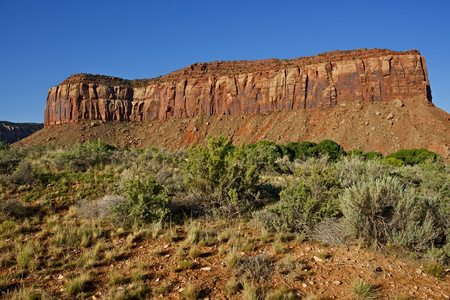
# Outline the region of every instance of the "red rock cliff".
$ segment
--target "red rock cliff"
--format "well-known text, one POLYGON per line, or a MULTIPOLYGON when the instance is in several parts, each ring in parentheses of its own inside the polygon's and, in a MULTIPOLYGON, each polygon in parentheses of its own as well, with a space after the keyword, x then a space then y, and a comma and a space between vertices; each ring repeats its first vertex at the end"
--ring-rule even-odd
POLYGON ((362 50, 334 51, 315 56, 288 60, 276 60, 198 63, 158 78, 132 81, 106 76, 83 74, 74 75, 49 90, 45 111, 45 125, 63 124, 83 120, 124 121, 132 120, 142 121, 201 115, 265 114, 274 111, 333 107, 340 101, 382 102, 421 96, 431 102, 431 94, 424 57, 416 50, 402 52, 374 49, 362 50))

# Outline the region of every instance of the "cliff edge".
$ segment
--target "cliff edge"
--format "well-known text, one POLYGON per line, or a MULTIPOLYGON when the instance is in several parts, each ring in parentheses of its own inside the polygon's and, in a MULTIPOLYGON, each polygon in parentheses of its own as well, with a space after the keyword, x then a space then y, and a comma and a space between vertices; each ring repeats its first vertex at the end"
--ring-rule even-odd
POLYGON ((86 74, 75 74, 49 90, 45 111, 45 126, 78 122, 82 120, 125 121, 137 121, 166 120, 172 117, 185 117, 244 114, 248 115, 265 114, 277 111, 287 111, 301 109, 324 109, 332 107, 343 101, 360 101, 370 103, 383 102, 414 97, 418 96, 431 103, 431 94, 424 57, 416 50, 401 52, 377 49, 361 50, 337 51, 320 54, 316 56, 285 60, 274 59, 255 61, 242 61, 198 63, 158 78, 135 80, 127 80, 115 77, 86 74))

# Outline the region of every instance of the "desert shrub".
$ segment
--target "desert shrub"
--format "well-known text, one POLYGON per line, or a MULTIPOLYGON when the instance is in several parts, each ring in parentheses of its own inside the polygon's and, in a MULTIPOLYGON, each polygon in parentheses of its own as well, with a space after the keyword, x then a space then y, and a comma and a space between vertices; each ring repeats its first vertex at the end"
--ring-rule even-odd
POLYGON ((355 156, 366 159, 366 156, 363 151, 362 151, 358 149, 353 149, 347 152, 347 156, 355 156))
POLYGON ((344 150, 340 145, 335 142, 331 140, 324 140, 317 144, 317 148, 320 154, 323 155, 327 155, 331 161, 335 161, 341 157, 346 154, 344 150))
POLYGON ((420 149, 403 149, 391 154, 386 157, 389 158, 394 158, 400 160, 404 163, 409 165, 413 165, 425 162, 427 160, 435 160, 439 159, 440 156, 438 154, 428 150, 422 148, 420 149))
POLYGON ((270 277, 274 269, 273 265, 273 261, 266 252, 258 255, 246 257, 242 259, 239 265, 238 271, 243 274, 248 279, 252 281, 267 281, 270 277))
POLYGON ((7 150, 11 149, 10 148, 10 146, 8 142, 0 140, 0 151, 7 150))
POLYGON ((21 218, 25 216, 24 212, 25 212, 24 206, 23 206, 22 202, 14 198, 12 199, 3 200, 0 204, 0 213, 1 219, 21 218))
POLYGON ((247 145, 245 148, 247 160, 250 165, 257 165, 257 172, 264 171, 274 171, 279 169, 279 167, 276 163, 277 159, 281 158, 283 153, 280 146, 273 142, 265 141, 261 141, 256 143, 247 145))
POLYGON ((86 199, 77 202, 75 206, 77 215, 78 215, 84 218, 95 219, 99 218, 100 219, 104 219, 110 217, 114 214, 113 208, 126 203, 127 201, 125 197, 117 195, 106 195, 95 201, 86 199))
POLYGON ((18 166, 12 173, 9 177, 9 180, 14 183, 18 185, 26 185, 31 186, 37 183, 38 181, 38 176, 37 172, 33 166, 32 166, 31 162, 27 160, 23 160, 18 166))
POLYGON ((23 157, 16 149, 12 149, 8 147, 2 147, 4 148, 0 150, 0 172, 4 174, 7 174, 11 172, 19 163, 23 157))
POLYGON ((365 158, 368 160, 376 159, 380 159, 384 157, 383 156, 382 153, 378 152, 370 151, 365 153, 365 158))
POLYGON ((340 191, 340 187, 335 175, 335 168, 331 165, 327 165, 326 163, 317 159, 315 164, 309 167, 301 167, 295 171, 295 181, 280 192, 280 201, 265 208, 265 212, 260 212, 253 215, 268 229, 279 229, 280 223, 282 223, 282 228, 286 230, 301 231, 309 230, 325 219, 339 216, 340 212, 338 197, 340 191))
POLYGON ((402 160, 392 157, 388 157, 384 159, 384 162, 388 164, 396 167, 400 167, 404 165, 404 162, 402 160))
POLYGON ((78 143, 72 148, 65 151, 61 154, 59 158, 64 165, 74 170, 83 171, 87 170, 89 167, 94 166, 105 163, 111 153, 115 148, 102 142, 91 142, 87 142, 82 144, 78 143))
POLYGON ((0 202, 0 220, 4 219, 8 220, 9 219, 22 219, 33 215, 37 213, 38 209, 35 207, 28 206, 24 206, 22 202, 14 197, 10 199, 5 199, 0 202))
POLYGON ((446 272, 445 268, 437 263, 433 262, 429 263, 424 265, 424 271, 429 274, 439 279, 443 279, 446 273, 446 272))
POLYGON ((350 238, 344 223, 339 219, 330 218, 326 219, 315 227, 312 231, 310 235, 311 239, 316 241, 330 245, 337 246, 345 246, 350 238))
POLYGON ((195 192, 200 192, 205 198, 205 202, 218 207, 234 206, 238 210, 245 209, 256 198, 255 194, 259 177, 256 171, 256 165, 253 165, 248 161, 244 145, 235 148, 225 136, 221 135, 216 138, 208 137, 208 147, 206 148, 200 145, 189 148, 189 156, 185 171, 185 180, 187 187, 195 192))
POLYGON ((282 151, 283 155, 288 157, 290 161, 292 161, 296 159, 304 159, 310 157, 317 157, 319 153, 316 143, 312 142, 304 141, 306 142, 290 142, 285 145, 281 145, 280 147, 282 151))
MULTIPOLYGON (((403 183, 414 186, 416 190, 420 191, 422 196, 427 199, 427 204, 433 215, 434 221, 434 226, 439 234, 435 247, 440 248, 450 244, 450 167, 437 161, 428 160, 422 163, 412 166, 404 166, 395 170, 397 178, 403 183)), ((450 258, 449 255, 446 259, 450 258)))
POLYGON ((366 161, 362 158, 358 156, 346 156, 341 159, 335 163, 336 173, 338 180, 343 188, 351 186, 357 182, 365 181, 369 178, 375 179, 388 174, 392 167, 386 164, 382 164, 380 160, 376 159, 366 161))
POLYGON ((351 234, 355 237, 363 238, 369 245, 382 246, 390 242, 416 250, 423 250, 429 247, 435 240, 438 234, 429 199, 417 194, 413 188, 402 186, 398 180, 387 175, 377 179, 369 178, 363 182, 358 182, 346 189, 339 197, 345 219, 351 234))
POLYGON ((124 182, 123 191, 125 194, 128 201, 120 204, 112 208, 116 215, 121 220, 125 222, 130 222, 136 224, 150 223, 154 222, 161 221, 168 212, 169 196, 167 195, 163 186, 159 185, 154 177, 148 177, 144 180, 138 179, 129 179, 124 182))

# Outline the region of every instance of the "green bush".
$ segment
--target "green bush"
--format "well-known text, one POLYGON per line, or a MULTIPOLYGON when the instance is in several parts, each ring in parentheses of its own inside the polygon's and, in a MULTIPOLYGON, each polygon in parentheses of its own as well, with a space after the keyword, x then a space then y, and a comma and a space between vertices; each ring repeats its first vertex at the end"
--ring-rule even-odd
POLYGON ((384 163, 385 162, 390 165, 397 167, 400 167, 404 165, 404 162, 402 160, 392 157, 387 157, 384 159, 384 163))
POLYGON ((6 141, 1 141, 0 139, 0 151, 7 150, 11 149, 10 148, 9 142, 8 144, 6 141))
POLYGON ((325 219, 340 216, 340 209, 338 199, 338 195, 340 191, 340 186, 335 175, 336 171, 332 165, 323 165, 317 162, 308 168, 300 168, 296 170, 295 175, 296 179, 294 183, 289 185, 280 192, 280 201, 275 204, 268 206, 261 212, 255 214, 254 217, 268 229, 299 231, 301 232, 310 230, 325 219))
POLYGON ((383 157, 382 153, 378 152, 375 152, 371 151, 366 153, 365 152, 365 156, 367 160, 378 159, 384 158, 383 157))
POLYGON ((437 160, 440 156, 437 154, 431 151, 429 151, 423 148, 419 149, 403 149, 396 152, 387 156, 387 158, 394 158, 402 161, 406 164, 411 165, 422 163, 428 160, 437 160))
POLYGON ((313 142, 309 142, 305 141, 306 142, 289 142, 288 144, 280 146, 283 156, 288 156, 291 161, 295 160, 296 159, 304 159, 310 157, 317 157, 319 153, 318 151, 317 144, 313 142))
POLYGON ((159 185, 154 177, 149 177, 145 180, 135 179, 129 179, 124 183, 123 190, 128 201, 120 204, 112 208, 112 209, 121 220, 127 223, 131 223, 141 225, 145 223, 149 223, 161 221, 168 212, 168 207, 170 200, 163 186, 159 185))
POLYGON ((74 170, 79 171, 85 171, 90 167, 106 163, 108 158, 111 154, 115 148, 109 145, 102 142, 92 142, 88 141, 82 144, 78 143, 71 149, 67 150, 61 154, 60 159, 63 164, 74 170))
POLYGON ((329 140, 324 140, 317 144, 317 148, 320 154, 328 156, 330 160, 335 161, 342 157, 342 156, 346 154, 344 150, 340 145, 333 141, 329 140))
POLYGON ((277 159, 281 158, 283 154, 281 147, 274 142, 262 141, 256 143, 247 145, 245 148, 246 156, 247 160, 250 165, 256 165, 258 171, 274 171, 279 169, 276 163, 277 159))
POLYGON ((243 205, 250 200, 255 199, 255 194, 259 177, 256 171, 257 167, 248 157, 244 146, 234 147, 225 136, 221 135, 216 138, 208 137, 208 147, 206 148, 200 145, 189 148, 189 156, 185 171, 185 182, 190 189, 203 194, 206 200, 216 206, 222 206, 233 205, 238 207, 243 205))
POLYGON ((38 179, 38 175, 36 170, 35 169, 32 165, 30 161, 24 159, 12 173, 9 177, 9 180, 14 183, 18 185, 27 185, 31 186, 37 183, 38 179))

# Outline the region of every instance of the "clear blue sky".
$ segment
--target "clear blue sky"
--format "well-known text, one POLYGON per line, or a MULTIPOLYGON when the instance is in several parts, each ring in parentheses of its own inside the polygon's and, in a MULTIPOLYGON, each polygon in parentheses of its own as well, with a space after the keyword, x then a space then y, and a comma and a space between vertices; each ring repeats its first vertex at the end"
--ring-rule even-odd
POLYGON ((425 56, 435 105, 449 112, 450 108, 450 0, 424 0, 330 1, 244 1, 210 1, 137 1, 133 0, 123 1, 70 1, 0 0, 0 120, 19 122, 43 122, 43 115, 48 89, 75 73, 87 73, 111 75, 129 79, 157 77, 197 62, 206 62, 218 60, 250 60, 272 58, 282 59, 313 55, 326 51, 365 48, 386 48, 399 51, 417 49, 425 56))

